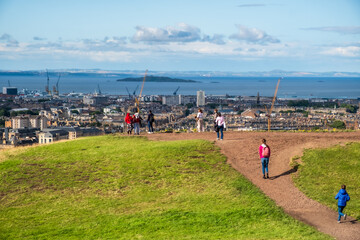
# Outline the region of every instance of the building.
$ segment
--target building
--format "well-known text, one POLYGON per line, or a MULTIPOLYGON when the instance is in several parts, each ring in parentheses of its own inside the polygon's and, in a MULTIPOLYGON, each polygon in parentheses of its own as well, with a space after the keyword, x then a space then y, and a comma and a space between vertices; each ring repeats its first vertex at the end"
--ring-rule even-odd
POLYGON ((104 132, 97 128, 90 128, 70 127, 58 127, 56 128, 43 129, 38 135, 39 140, 39 144, 46 144, 58 141, 64 139, 75 139, 79 137, 90 136, 95 136, 104 134, 104 132))
POLYGON ((18 89, 15 87, 3 87, 3 94, 8 95, 18 95, 18 89))
POLYGON ((69 132, 65 130, 61 129, 43 129, 43 131, 39 133, 39 144, 43 144, 50 143, 64 139, 68 139, 69 137, 69 132))
POLYGON ((199 90, 201 91, 197 91, 197 107, 204 106, 205 104, 205 91, 199 90))
POLYGON ((241 117, 245 118, 249 118, 254 119, 260 116, 259 115, 259 114, 257 110, 253 109, 249 109, 245 110, 245 111, 241 113, 241 117))
POLYGON ((48 124, 48 119, 44 116, 30 116, 29 121, 30 119, 30 126, 34 128, 40 128, 41 130, 45 128, 47 128, 48 124))
POLYGON ((168 96, 163 96, 162 99, 162 104, 165 105, 173 106, 174 105, 180 105, 181 103, 181 95, 172 95, 168 96))
POLYGON ((180 95, 181 97, 181 103, 185 105, 190 103, 195 104, 196 102, 196 96, 186 96, 180 95))
POLYGON ((42 129, 47 127, 48 125, 48 119, 44 116, 16 116, 11 119, 11 126, 13 129, 28 128, 38 128, 42 129))
POLYGON ((5 128, 5 130, 3 133, 3 144, 6 145, 14 145, 29 144, 36 143, 37 141, 36 132, 40 129, 36 128, 27 128, 11 129, 5 128))
POLYGON ((106 104, 108 100, 108 97, 104 96, 84 96, 83 99, 83 103, 89 105, 99 105, 106 104))
POLYGON ((16 116, 18 117, 13 117, 11 121, 12 121, 12 128, 14 129, 25 128, 29 128, 30 124, 29 118, 26 116, 16 116))

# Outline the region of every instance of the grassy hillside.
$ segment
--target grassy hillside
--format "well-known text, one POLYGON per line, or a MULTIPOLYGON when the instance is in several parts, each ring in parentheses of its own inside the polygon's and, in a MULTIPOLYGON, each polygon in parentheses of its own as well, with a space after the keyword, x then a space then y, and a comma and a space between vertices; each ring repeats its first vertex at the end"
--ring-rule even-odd
POLYGON ((212 143, 200 140, 168 142, 151 142, 144 138, 128 137, 100 136, 27 149, 16 153, 7 152, 0 160, 0 239, 173 239, 329 239, 329 237, 289 217, 255 187, 227 164, 225 158, 212 143))
POLYGON ((316 200, 331 207, 332 209, 337 210, 337 202, 334 198, 340 189, 341 185, 343 184, 347 185, 347 191, 351 198, 345 210, 346 213, 360 220, 360 190, 359 192, 360 180, 359 176, 360 170, 360 143, 351 143, 344 146, 338 146, 326 149, 309 150, 305 151, 302 160, 303 164, 300 165, 297 177, 294 178, 296 185, 306 194, 311 198, 316 200))

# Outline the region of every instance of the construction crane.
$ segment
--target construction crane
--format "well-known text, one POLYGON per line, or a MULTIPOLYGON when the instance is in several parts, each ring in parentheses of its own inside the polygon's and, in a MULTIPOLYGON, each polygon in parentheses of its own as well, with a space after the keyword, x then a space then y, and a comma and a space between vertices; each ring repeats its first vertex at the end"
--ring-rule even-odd
POLYGON ((129 96, 130 99, 131 97, 131 95, 127 87, 126 88, 127 92, 129 96))
POLYGON ((180 85, 173 93, 173 95, 176 95, 177 93, 180 88, 180 85))
POLYGON ((137 95, 136 94, 137 88, 138 90, 139 85, 137 85, 137 86, 133 92, 133 96, 137 95))
POLYGON ((141 89, 139 95, 137 99, 135 96, 136 105, 138 114, 139 112, 140 114, 140 105, 139 100, 141 97, 144 86, 144 85, 146 78, 146 77, 148 70, 146 70, 144 76, 141 89))
POLYGON ((46 93, 50 95, 51 93, 51 91, 49 89, 49 80, 50 82, 49 78, 49 74, 47 69, 46 68, 47 78, 47 86, 46 84, 45 89, 46 93))
POLYGON ((281 78, 279 78, 277 84, 275 91, 274 96, 272 100, 271 108, 268 110, 266 107, 265 105, 266 110, 268 119, 268 131, 270 131, 271 127, 271 115, 274 105, 278 89, 281 78))
POLYGON ((11 87, 10 80, 8 80, 8 86, 11 87))
POLYGON ((98 94, 101 95, 102 94, 99 83, 97 86, 98 86, 98 94))
POLYGON ((60 73, 57 81, 57 82, 55 86, 53 86, 53 94, 55 95, 59 95, 59 82, 61 75, 60 73))
POLYGON ((60 73, 56 84, 56 92, 58 96, 59 94, 59 83, 61 75, 60 73))

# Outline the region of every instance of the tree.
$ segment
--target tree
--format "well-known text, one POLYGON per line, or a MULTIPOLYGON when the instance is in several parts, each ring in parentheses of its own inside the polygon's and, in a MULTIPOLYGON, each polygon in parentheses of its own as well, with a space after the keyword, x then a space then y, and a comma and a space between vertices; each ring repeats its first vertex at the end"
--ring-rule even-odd
POLYGON ((210 109, 214 109, 218 107, 220 105, 216 103, 208 103, 207 105, 210 109))
POLYGON ((4 119, 0 119, 0 127, 5 127, 5 120, 4 119))
POLYGON ((330 127, 340 129, 346 129, 346 125, 343 121, 337 120, 335 120, 331 125, 330 123, 330 127))
POLYGON ((307 100, 301 100, 295 101, 291 100, 288 102, 288 106, 291 107, 308 107, 309 105, 309 101, 307 100))
POLYGON ((90 115, 98 115, 102 114, 102 112, 98 110, 91 112, 90 115))
POLYGON ((190 108, 194 107, 194 104, 192 103, 187 103, 186 106, 189 110, 190 108))
POLYGON ((9 109, 10 111, 10 109, 6 107, 5 108, 1 108, 0 111, 0 116, 7 117, 11 116, 10 115, 9 109))
POLYGON ((341 104, 341 107, 346 108, 346 112, 351 113, 356 113, 358 108, 359 107, 355 105, 345 104, 341 104))

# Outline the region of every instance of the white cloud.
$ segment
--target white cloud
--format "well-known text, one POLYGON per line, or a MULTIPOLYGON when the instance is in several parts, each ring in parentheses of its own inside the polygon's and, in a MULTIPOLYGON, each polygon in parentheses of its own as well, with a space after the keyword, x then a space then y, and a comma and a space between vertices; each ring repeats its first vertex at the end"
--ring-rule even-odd
MULTIPOLYGON (((163 38, 166 44, 151 44, 145 41, 129 41, 129 38, 123 37, 106 37, 102 39, 63 40, 51 41, 33 41, 17 43, 17 47, 9 46, 8 42, 13 38, 9 35, 1 36, 0 47, 0 59, 10 59, 14 60, 31 59, 46 59, 49 61, 57 60, 90 61, 98 63, 114 62, 135 63, 143 61, 144 59, 164 61, 168 59, 175 59, 179 58, 192 60, 197 59, 204 59, 204 61, 209 58, 218 59, 230 59, 248 61, 254 61, 270 59, 308 59, 321 58, 326 59, 328 55, 354 58, 360 56, 360 47, 359 43, 352 43, 346 46, 313 46, 294 42, 290 42, 274 44, 264 44, 268 42, 278 42, 261 30, 242 27, 247 31, 243 31, 241 41, 237 38, 227 39, 225 42, 222 35, 215 35, 211 37, 206 35, 195 34, 197 31, 193 29, 194 34, 184 35, 172 33, 178 41, 170 41, 168 35, 164 35, 163 38), (179 36, 189 36, 184 38, 179 36)), ((190 31, 193 28, 183 28, 190 31)), ((177 27, 176 31, 181 31, 177 27)))
POLYGON ((265 44, 270 43, 280 43, 280 40, 269 35, 265 32, 259 29, 255 28, 249 28, 245 26, 241 25, 236 25, 238 29, 238 32, 230 36, 230 39, 232 39, 240 41, 245 41, 251 43, 265 44))
POLYGON ((4 34, 0 37, 0 41, 4 41, 8 47, 18 47, 19 43, 18 41, 14 39, 11 35, 4 33, 6 34, 4 34))
POLYGON ((96 39, 83 39, 79 41, 61 41, 63 40, 44 42, 29 43, 25 46, 29 49, 51 50, 61 49, 62 50, 69 50, 104 51, 121 51, 128 50, 126 47, 127 41, 127 37, 106 37, 102 40, 96 39))
POLYGON ((135 42, 143 42, 151 44, 161 44, 174 42, 185 43, 199 41, 203 41, 212 42, 218 44, 224 44, 223 37, 222 35, 216 34, 212 37, 206 35, 202 35, 200 29, 196 27, 184 23, 180 23, 177 27, 169 26, 165 28, 155 28, 140 26, 136 26, 136 32, 132 39, 134 43, 135 42))
POLYGON ((347 46, 345 47, 333 47, 325 50, 321 52, 322 54, 327 55, 337 56, 348 57, 360 57, 360 47, 358 46, 347 46))
POLYGON ((332 32, 336 32, 342 34, 360 34, 360 26, 330 26, 326 27, 322 27, 306 28, 302 28, 302 30, 306 30, 321 31, 332 32))
POLYGON ((86 39, 82 40, 83 46, 85 48, 89 50, 104 51, 109 51, 124 50, 126 49, 127 39, 126 37, 106 37, 102 40, 98 40, 86 39))
POLYGON ((43 38, 36 36, 32 38, 34 39, 32 40, 38 41, 42 41, 47 39, 45 38, 43 38))

